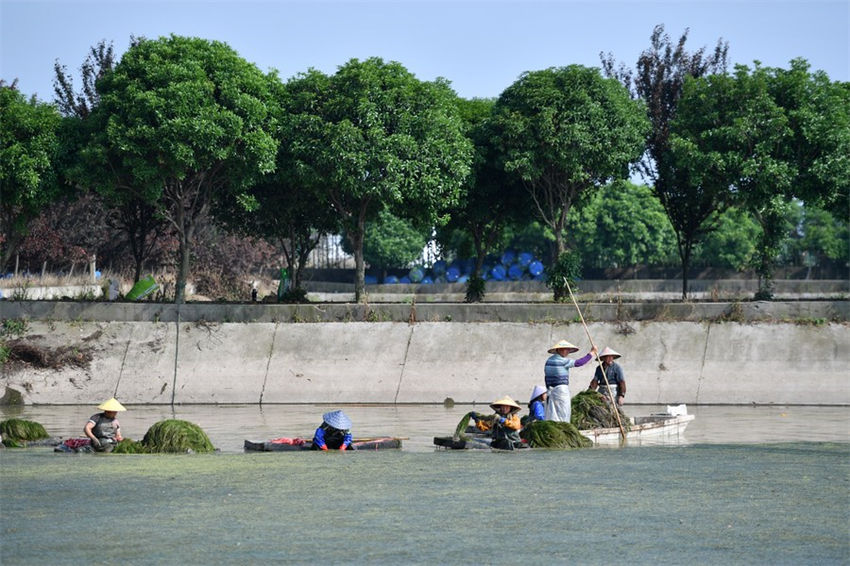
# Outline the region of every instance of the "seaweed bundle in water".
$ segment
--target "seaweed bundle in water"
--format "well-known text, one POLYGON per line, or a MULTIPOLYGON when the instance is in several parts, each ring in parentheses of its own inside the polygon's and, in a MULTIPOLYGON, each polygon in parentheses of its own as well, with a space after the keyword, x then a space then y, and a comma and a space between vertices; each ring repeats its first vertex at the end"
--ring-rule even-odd
POLYGON ((568 449, 589 447, 593 444, 591 440, 583 436, 575 426, 569 422, 543 421, 532 421, 521 432, 521 437, 528 442, 529 446, 535 448, 549 448, 568 449))
POLYGON ((605 401, 596 391, 584 390, 571 399, 571 423, 577 428, 581 430, 596 428, 619 428, 616 411, 620 413, 620 421, 625 430, 629 430, 630 421, 622 410, 605 401))
POLYGON ((32 421, 21 419, 12 418, 0 422, 0 435, 2 435, 4 445, 8 447, 22 447, 25 442, 43 439, 49 436, 43 426, 39 423, 32 421))
POLYGON ((208 437, 200 427, 187 421, 176 419, 167 419, 156 423, 150 427, 141 442, 137 443, 130 442, 120 443, 113 452, 126 453, 209 453, 215 450, 208 437))
POLYGON ((187 421, 176 419, 168 419, 154 424, 145 435, 142 442, 150 452, 159 453, 185 453, 189 452, 200 453, 214 452, 214 448, 208 437, 200 427, 187 421))

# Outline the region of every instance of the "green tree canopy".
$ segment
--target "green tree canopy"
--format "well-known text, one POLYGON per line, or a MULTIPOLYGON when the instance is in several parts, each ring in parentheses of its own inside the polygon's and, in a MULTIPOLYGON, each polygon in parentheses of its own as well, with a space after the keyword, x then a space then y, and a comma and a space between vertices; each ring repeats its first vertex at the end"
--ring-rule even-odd
POLYGON ((637 168, 646 182, 651 184, 665 209, 675 231, 682 268, 682 298, 686 300, 688 289, 688 273, 693 247, 703 235, 712 229, 710 220, 725 208, 727 188, 713 172, 713 178, 699 178, 689 174, 693 171, 678 169, 671 142, 671 124, 678 112, 679 101, 688 78, 726 73, 728 44, 719 39, 713 52, 707 54, 704 47, 690 53, 686 48, 688 29, 674 43, 661 25, 656 25, 650 38, 651 46, 640 54, 634 72, 623 64, 617 67, 612 54, 600 56, 606 76, 615 77, 631 90, 632 96, 645 101, 647 114, 652 126, 646 139, 646 151, 637 168))
POLYGON ((457 97, 446 81, 422 82, 398 63, 372 58, 364 61, 352 59, 324 82, 315 70, 292 80, 310 82, 316 90, 302 89, 297 96, 310 104, 290 118, 297 127, 287 127, 292 134, 290 148, 295 158, 295 164, 314 189, 323 192, 337 215, 354 252, 356 268, 355 293, 357 302, 364 300, 365 272, 363 245, 367 223, 374 221, 385 208, 426 228, 445 221, 447 211, 458 205, 470 166, 473 146, 465 136, 463 123, 458 113, 457 97))
MULTIPOLYGON (((385 273, 387 269, 407 267, 421 256, 430 236, 427 232, 416 228, 411 222, 395 216, 387 210, 381 210, 376 219, 368 224, 364 238, 363 253, 364 259, 370 266, 385 273)), ((349 246, 351 239, 346 237, 343 244, 343 250, 347 253, 353 253, 349 246)))
POLYGON ((634 266, 639 264, 656 265, 668 263, 675 249, 675 235, 663 208, 651 188, 645 185, 637 185, 628 181, 616 181, 605 186, 590 197, 588 201, 570 211, 569 222, 573 228, 570 233, 575 249, 580 255, 583 267, 601 267, 599 268, 634 266))
POLYGON ((274 170, 277 142, 269 133, 269 85, 276 77, 267 77, 224 43, 173 35, 155 40, 141 40, 132 45, 112 71, 96 82, 100 103, 90 115, 94 125, 83 153, 87 163, 78 173, 82 183, 104 191, 129 193, 155 205, 158 212, 175 228, 179 241, 179 252, 175 302, 184 302, 194 232, 200 219, 207 215, 215 197, 221 193, 240 194, 262 174, 274 170))
POLYGON ((495 141, 503 168, 522 182, 530 194, 539 217, 554 234, 556 256, 565 250, 565 227, 571 206, 584 192, 602 185, 613 179, 628 177, 629 165, 641 156, 649 125, 642 102, 630 100, 628 91, 616 80, 603 78, 597 69, 574 65, 525 73, 499 97, 494 111, 495 141))
POLYGON ((39 102, 34 96, 28 99, 18 91, 15 84, 5 85, 0 80, 0 245, 2 264, 0 268, 6 269, 28 232, 29 224, 60 191, 56 179, 54 164, 59 146, 57 134, 62 119, 55 106, 39 102))

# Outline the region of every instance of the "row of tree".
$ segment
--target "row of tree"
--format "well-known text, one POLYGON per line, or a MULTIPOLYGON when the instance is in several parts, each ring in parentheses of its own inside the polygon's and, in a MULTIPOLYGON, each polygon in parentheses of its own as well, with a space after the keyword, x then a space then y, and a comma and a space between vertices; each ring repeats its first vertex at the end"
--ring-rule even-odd
MULTIPOLYGON (((25 98, 13 85, 0 87, 0 165, 3 269, 7 267, 50 203, 75 195, 122 233, 136 261, 136 277, 151 255, 174 253, 177 279, 174 301, 183 302, 192 258, 201 256, 196 245, 212 220, 234 234, 259 238, 281 250, 296 279, 321 234, 343 233, 356 260, 356 299, 364 298, 364 244, 369 228, 399 219, 419 233, 435 233, 446 254, 469 245, 477 259, 476 271, 507 233, 537 222, 551 243, 553 261, 620 213, 596 200, 604 190, 607 203, 624 203, 640 192, 625 180, 636 166, 652 188, 639 211, 648 213, 659 202, 667 218, 645 222, 645 241, 659 243, 672 228, 683 273, 683 298, 687 295, 687 272, 696 246, 734 210, 758 220, 756 252, 761 297, 770 297, 770 281, 795 198, 814 210, 834 210, 840 225, 846 225, 850 182, 850 89, 795 59, 789 69, 738 66, 730 75, 726 70, 726 44, 720 41, 713 53, 685 51, 687 32, 674 44, 659 25, 633 71, 602 55, 602 70, 575 65, 525 73, 495 100, 461 100, 444 80, 420 81, 397 62, 351 60, 330 76, 311 69, 284 82, 274 73, 264 74, 221 42, 175 36, 155 40, 135 39, 118 63, 105 41, 93 48, 82 68, 82 90, 76 91, 68 70, 56 63, 56 106, 25 98)), ((578 253, 631 261, 616 250, 579 249, 578 253)), ((84 212, 62 221, 86 222, 84 212)), ((92 253, 83 243, 75 253, 92 253)))

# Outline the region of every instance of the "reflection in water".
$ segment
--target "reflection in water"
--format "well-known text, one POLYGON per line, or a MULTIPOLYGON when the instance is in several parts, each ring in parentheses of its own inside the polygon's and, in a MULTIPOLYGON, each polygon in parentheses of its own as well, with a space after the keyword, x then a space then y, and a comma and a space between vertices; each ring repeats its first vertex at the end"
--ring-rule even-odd
MULTIPOLYGON (((459 405, 449 408, 438 405, 253 405, 181 405, 131 406, 126 413, 118 414, 124 436, 140 440, 151 425, 160 420, 171 418, 183 419, 199 425, 208 435, 215 446, 225 453, 242 452, 243 440, 266 440, 282 436, 311 438, 315 428, 321 424, 321 414, 334 408, 343 408, 352 419, 354 437, 395 436, 405 438, 403 451, 430 452, 434 450, 432 438, 451 434, 464 414, 474 407, 470 405, 459 405)), ((690 406, 689 411, 697 416, 684 433, 687 444, 721 444, 826 441, 847 442, 850 438, 850 409, 842 407, 775 406, 690 406)), ((64 438, 82 435, 82 429, 88 417, 99 411, 93 406, 43 406, 5 407, 0 410, 0 418, 19 417, 41 422, 50 434, 64 438)), ((626 413, 632 416, 664 411, 664 406, 626 406, 626 413)), ((490 413, 490 408, 479 405, 474 410, 490 413)))

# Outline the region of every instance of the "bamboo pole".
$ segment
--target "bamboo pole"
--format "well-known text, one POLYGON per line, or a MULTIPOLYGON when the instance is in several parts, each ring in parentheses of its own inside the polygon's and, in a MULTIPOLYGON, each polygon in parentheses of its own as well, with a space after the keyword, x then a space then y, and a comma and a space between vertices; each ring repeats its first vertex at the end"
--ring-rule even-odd
MULTIPOLYGON (((564 276, 564 281, 572 301, 576 308, 583 326, 592 348, 595 346, 581 311, 573 294, 567 279, 564 276)), ((622 443, 625 443, 626 439, 626 433, 620 418, 619 410, 616 404, 616 399, 611 400, 621 436, 622 443)), ((611 394, 611 390, 604 367, 597 353, 596 357, 609 395, 611 394)))

